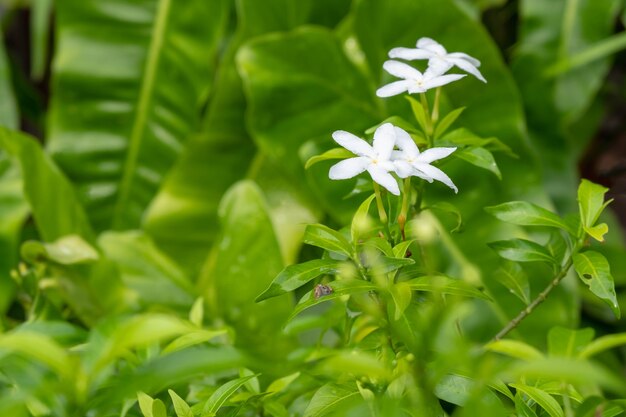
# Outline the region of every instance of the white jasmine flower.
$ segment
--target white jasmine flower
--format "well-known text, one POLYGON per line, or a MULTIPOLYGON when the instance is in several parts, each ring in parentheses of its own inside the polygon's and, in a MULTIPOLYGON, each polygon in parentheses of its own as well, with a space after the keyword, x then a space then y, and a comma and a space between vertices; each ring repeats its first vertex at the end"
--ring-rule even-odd
POLYGON ((441 182, 451 188, 457 193, 458 189, 452 181, 444 172, 429 163, 447 157, 457 149, 454 147, 437 147, 426 150, 421 153, 413 140, 407 132, 398 127, 394 127, 395 137, 395 142, 400 150, 392 152, 392 157, 395 171, 399 177, 404 178, 411 176, 417 176, 429 182, 436 180, 441 182))
POLYGON ((430 38, 424 37, 417 41, 417 48, 393 48, 389 53, 389 58, 398 58, 406 60, 421 60, 428 59, 429 69, 438 74, 443 74, 451 68, 455 66, 473 75, 483 82, 487 82, 478 69, 480 65, 480 61, 464 53, 458 52, 452 53, 448 53, 442 45, 430 38))
POLYGON ((380 88, 376 92, 377 96, 382 97, 388 97, 402 93, 406 91, 410 94, 417 93, 423 93, 430 89, 444 85, 459 79, 465 77, 465 74, 451 74, 443 75, 429 68, 424 74, 412 67, 404 63, 397 61, 390 60, 383 63, 383 68, 390 74, 403 79, 403 80, 393 82, 380 88))
POLYGON ((379 184, 395 195, 399 195, 400 191, 396 179, 389 173, 395 170, 394 164, 391 160, 392 151, 395 145, 395 135, 394 126, 389 123, 385 123, 377 128, 374 134, 373 145, 368 144, 366 141, 346 131, 335 131, 332 135, 333 139, 340 145, 358 156, 346 159, 334 165, 330 168, 329 175, 330 179, 337 180, 351 178, 367 170, 374 182, 379 184))

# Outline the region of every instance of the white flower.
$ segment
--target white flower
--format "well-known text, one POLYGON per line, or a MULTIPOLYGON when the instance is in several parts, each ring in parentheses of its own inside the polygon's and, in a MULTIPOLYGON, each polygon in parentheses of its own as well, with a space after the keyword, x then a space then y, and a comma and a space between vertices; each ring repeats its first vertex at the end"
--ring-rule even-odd
POLYGON ((346 131, 335 131, 332 135, 333 139, 340 145, 358 156, 346 159, 334 165, 330 168, 329 175, 330 179, 337 180, 351 178, 365 171, 367 171, 375 182, 379 184, 395 195, 399 195, 400 191, 396 180, 389 172, 395 170, 394 163, 390 160, 395 143, 395 137, 394 126, 389 123, 385 123, 377 128, 374 134, 373 145, 369 145, 366 141, 346 131))
POLYGON ((453 53, 448 53, 442 45, 430 38, 422 37, 417 42, 417 48, 393 48, 389 53, 389 58, 398 58, 406 60, 417 60, 428 59, 429 69, 438 74, 443 74, 451 68, 455 66, 473 75, 483 82, 487 82, 478 69, 480 65, 480 61, 464 53, 457 52, 453 53))
POLYGON ((417 93, 423 93, 430 89, 444 85, 459 79, 465 77, 465 74, 454 74, 442 75, 429 68, 424 74, 412 67, 404 63, 397 61, 390 60, 383 63, 383 68, 392 75, 404 79, 402 80, 393 82, 380 88, 376 92, 377 96, 382 97, 388 97, 402 93, 406 91, 410 94, 417 93))
POLYGON ((395 142, 400 151, 391 152, 395 171, 399 177, 404 178, 411 176, 417 176, 429 182, 436 180, 441 182, 451 188, 457 193, 458 189, 452 181, 444 172, 429 163, 447 157, 457 149, 454 147, 437 147, 426 150, 421 153, 413 140, 407 132, 398 127, 394 127, 395 135, 395 142))

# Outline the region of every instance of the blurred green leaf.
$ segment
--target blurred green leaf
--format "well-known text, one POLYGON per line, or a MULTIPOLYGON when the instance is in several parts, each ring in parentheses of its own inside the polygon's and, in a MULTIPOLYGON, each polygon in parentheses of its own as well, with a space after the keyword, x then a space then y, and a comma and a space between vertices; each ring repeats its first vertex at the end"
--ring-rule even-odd
POLYGON ((497 340, 489 343, 484 347, 488 350, 504 354, 508 356, 524 360, 533 360, 543 358, 543 354, 535 348, 523 342, 512 340, 497 340))
POLYGON ((354 214, 350 230, 353 244, 356 245, 359 241, 364 232, 368 231, 371 227, 369 216, 369 210, 372 202, 375 198, 375 195, 373 194, 363 201, 358 208, 354 214))
POLYGON ((99 259, 99 253, 79 236, 75 235, 69 235, 60 238, 50 243, 42 243, 34 241, 28 241, 23 244, 21 250, 21 254, 24 259, 30 262, 45 261, 45 260, 60 264, 67 265, 95 262, 99 259))
POLYGON ((534 401, 542 407, 552 417, 563 417, 564 415, 563 411, 561 407, 557 401, 551 396, 545 392, 537 388, 522 384, 515 383, 517 384, 509 384, 517 390, 522 392, 528 396, 534 401))
POLYGON ((351 258, 352 250, 351 245, 345 237, 340 233, 322 224, 312 224, 306 226, 303 242, 310 245, 316 246, 329 251, 339 253, 351 258))
POLYGON ((585 349, 588 344, 592 341, 594 334, 593 329, 589 328, 578 330, 567 329, 562 327, 555 327, 548 333, 548 351, 551 355, 569 357, 579 357, 580 352, 585 349))
POLYGON ((40 362, 51 368, 57 374, 64 379, 71 380, 73 373, 73 368, 72 360, 64 348, 50 338, 31 331, 14 331, 0 335, 0 349, 25 356, 40 362))
POLYGON ((206 402, 201 415, 208 417, 213 417, 227 400, 240 388, 248 381, 257 375, 251 375, 235 379, 228 382, 219 387, 209 398, 206 402))
POLYGON ((138 392, 137 395, 139 406, 142 413, 145 417, 153 417, 153 407, 154 399, 148 395, 143 392, 138 392))
POLYGON ((530 303, 530 288, 527 275, 524 271, 521 266, 514 262, 505 262, 504 265, 499 268, 498 269, 495 274, 499 282, 511 291, 515 295, 527 305, 530 303))
POLYGON ((29 203, 39 231, 44 241, 52 241, 66 235, 76 234, 90 241, 94 238, 86 215, 78 201, 70 184, 57 167, 43 151, 35 139, 23 134, 11 131, 0 127, 0 147, 16 159, 20 166, 23 180, 24 193, 29 203))
POLYGON ((152 405, 152 417, 167 417, 167 413, 165 405, 160 399, 155 399, 152 405))
POLYGON ((557 215, 535 204, 524 201, 514 201, 501 204, 496 206, 486 207, 485 210, 490 214, 503 221, 518 225, 527 226, 540 226, 553 227, 564 230, 575 236, 577 233, 573 230, 557 215))
POLYGON ((227 4, 221 0, 195 0, 186 4, 184 8, 176 7, 172 1, 153 0, 130 4, 121 0, 110 1, 105 8, 96 0, 71 0, 56 4, 56 46, 52 84, 55 92, 50 103, 48 148, 59 165, 75 184, 79 196, 97 230, 135 228, 193 128, 199 121, 200 105, 209 83, 209 63, 218 43, 220 9, 227 4))
POLYGON ((201 329, 203 323, 204 317, 204 300, 202 297, 198 297, 194 302, 190 310, 189 315, 189 321, 201 329))
POLYGON ((316 259, 304 263, 287 266, 274 280, 266 290, 258 296, 255 300, 257 302, 292 291, 304 285, 313 279, 321 275, 328 274, 334 274, 338 272, 341 265, 340 261, 329 259, 316 259))
POLYGON ((425 276, 406 281, 407 285, 414 290, 419 291, 425 291, 437 293, 462 296, 490 300, 489 296, 472 286, 472 285, 460 280, 440 275, 434 276, 425 276))
POLYGON ((164 354, 173 352, 184 349, 202 343, 207 342, 217 337, 227 334, 227 330, 213 330, 197 329, 199 330, 190 331, 178 337, 168 344, 163 350, 164 354))
POLYGON ((428 133, 428 126, 426 114, 426 110, 421 102, 412 97, 407 94, 406 98, 409 102, 413 113, 413 115, 424 133, 428 133))
POLYGON ((390 291, 395 307, 394 316, 394 320, 398 321, 410 303, 412 298, 412 292, 413 288, 409 284, 408 282, 400 282, 395 284, 390 287, 390 291))
POLYGON ((304 413, 303 417, 322 417, 333 413, 337 416, 337 413, 342 414, 349 403, 360 397, 359 391, 354 387, 341 386, 336 384, 329 383, 324 385, 316 391, 306 409, 304 413))
POLYGON ((0 126, 1 126, 11 129, 18 129, 19 117, 16 99, 14 95, 11 83, 11 75, 10 64, 4 47, 5 43, 3 35, 0 33, 0 89, 3 93, 0 99, 0 126))
POLYGON ((454 156, 480 168, 487 170, 493 173, 498 179, 503 179, 500 171, 491 152, 484 148, 471 146, 454 152, 454 156))
POLYGON ((30 72, 32 77, 36 80, 40 80, 43 78, 48 56, 49 37, 52 21, 52 16, 53 0, 40 0, 31 3, 30 29, 31 41, 31 65, 30 72))
POLYGON ((439 139, 458 118, 462 114, 466 107, 462 107, 451 111, 447 114, 440 120, 436 126, 434 133, 434 138, 435 140, 439 139))
POLYGON ((586 252, 574 254, 573 258, 575 270, 582 281, 589 287, 590 291, 608 304, 619 319, 620 315, 620 308, 617 302, 613 279, 608 262, 602 254, 594 251, 586 251, 586 252))
POLYGON ((511 240, 491 242, 488 245, 502 257, 502 258, 517 262, 545 262, 554 265, 555 261, 550 253, 546 249, 545 247, 534 242, 523 239, 511 239, 511 240))
POLYGON ((305 169, 307 169, 311 166, 319 162, 328 160, 339 159, 343 159, 347 158, 354 157, 353 153, 344 148, 334 148, 325 152, 320 155, 312 156, 314 157, 309 158, 305 164, 305 169))
POLYGON ((172 400, 173 404, 177 417, 194 417, 193 413, 190 406, 177 394, 173 390, 169 389, 168 392, 172 400))
POLYGON ((620 333, 618 334, 613 334, 602 336, 592 341, 586 346, 581 349, 579 353, 579 358, 585 359, 595 355, 603 351, 614 348, 618 346, 626 344, 626 333, 620 333))

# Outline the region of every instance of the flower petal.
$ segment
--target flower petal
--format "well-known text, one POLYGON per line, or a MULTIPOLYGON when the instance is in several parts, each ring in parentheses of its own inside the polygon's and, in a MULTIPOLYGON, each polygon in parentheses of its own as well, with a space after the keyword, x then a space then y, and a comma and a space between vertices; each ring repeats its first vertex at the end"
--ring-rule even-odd
POLYGON ((335 141, 340 145, 356 155, 373 157, 375 154, 373 148, 367 142, 353 134, 345 131, 340 130, 333 132, 332 136, 335 141))
POLYGON ((481 63, 479 60, 465 53, 460 52, 456 52, 454 53, 450 53, 448 54, 448 58, 455 58, 462 59, 468 62, 474 66, 476 67, 480 67, 481 63))
POLYGON ((397 182, 394 177, 381 167, 371 164, 367 169, 373 180, 385 188, 390 192, 395 195, 400 195, 400 191, 397 182))
POLYGON ((422 49, 409 48, 397 47, 399 48, 394 48, 389 51, 388 56, 391 58, 397 58, 405 60, 419 60, 428 59, 432 57, 433 53, 429 51, 422 49))
POLYGON ((463 59, 457 58, 451 58, 450 62, 458 67, 463 70, 473 75, 480 80, 485 83, 487 82, 479 70, 471 63, 463 59))
POLYGON ((448 71, 454 64, 444 58, 436 56, 428 60, 428 67, 424 74, 424 79, 431 79, 441 75, 448 71))
POLYGON ((387 72, 396 77, 401 78, 415 80, 422 78, 422 73, 416 69, 407 64, 397 61, 389 60, 383 63, 383 67, 387 72))
POLYGON ((374 150, 381 161, 386 161, 390 159, 392 151, 396 143, 395 140, 395 135, 394 126, 390 123, 384 123, 376 129, 374 134, 373 145, 374 150))
POLYGON ((466 76, 465 74, 448 74, 446 75, 442 75, 423 82, 422 88, 426 90, 445 85, 462 78, 466 76))
POLYGON ((406 178, 414 174, 414 170, 411 164, 406 161, 399 159, 393 161, 394 166, 394 170, 399 177, 402 178, 406 178))
POLYGON ((413 166, 416 170, 434 179, 443 183, 454 190, 458 194, 458 189, 452 181, 444 172, 437 168, 431 165, 423 163, 414 163, 413 166))
POLYGON ((456 147, 437 147, 426 150, 420 154, 417 158, 417 162, 422 163, 426 163, 428 164, 434 161, 447 157, 457 149, 456 147))
POLYGON ((409 134, 401 128, 394 126, 395 136, 395 142, 397 147, 401 150, 404 157, 414 158, 419 155, 419 150, 415 143, 409 134))
POLYGON ((439 43, 433 39, 428 37, 422 37, 418 39, 416 44, 417 48, 424 48, 433 45, 439 45, 439 43))
POLYGON ((381 98, 388 97, 400 94, 407 91, 412 82, 405 80, 396 81, 386 85, 380 88, 376 91, 376 95, 381 98))
POLYGON ((333 180, 339 180, 351 178, 365 171, 370 163, 370 159, 366 157, 356 157, 343 160, 332 166, 329 171, 329 178, 333 180))
POLYGON ((446 55, 447 53, 446 49, 442 45, 431 38, 423 37, 418 40, 416 45, 419 49, 423 49, 431 52, 438 55, 446 55))

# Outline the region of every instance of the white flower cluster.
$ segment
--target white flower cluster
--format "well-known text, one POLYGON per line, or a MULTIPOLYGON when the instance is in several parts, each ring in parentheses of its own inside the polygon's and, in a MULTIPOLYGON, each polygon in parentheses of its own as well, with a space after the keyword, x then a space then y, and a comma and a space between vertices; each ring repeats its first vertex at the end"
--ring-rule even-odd
POLYGON ((442 182, 457 192, 457 188, 452 181, 444 172, 429 164, 434 161, 446 157, 457 149, 453 147, 442 147, 429 149, 421 153, 413 140, 406 131, 389 123, 385 123, 378 127, 374 134, 373 146, 369 144, 364 140, 346 131, 335 131, 332 136, 336 142, 358 156, 346 159, 332 166, 329 173, 330 179, 337 180, 351 178, 365 171, 369 173, 374 181, 382 186, 395 195, 399 195, 400 191, 397 182, 390 173, 394 172, 401 178, 416 176, 424 179, 429 182, 437 180, 442 182), (400 150, 395 150, 396 146, 400 150))
POLYGON ((389 58, 397 58, 409 61, 416 60, 428 60, 428 66, 424 74, 405 63, 393 60, 387 60, 382 67, 390 74, 403 80, 393 82, 378 89, 376 93, 379 97, 389 97, 406 92, 410 94, 417 93, 423 93, 432 88, 439 87, 467 76, 463 74, 444 74, 453 67, 457 67, 473 75, 481 81, 487 82, 478 69, 481 62, 466 54, 458 52, 448 53, 442 45, 432 39, 423 37, 418 40, 415 48, 393 48, 389 53, 389 58))
MULTIPOLYGON (((395 195, 399 195, 400 191, 396 180, 391 174, 392 172, 401 178, 416 176, 429 182, 440 181, 458 193, 457 188, 450 178, 441 170, 431 165, 432 162, 446 157, 457 149, 453 147, 436 147, 420 152, 414 141, 406 131, 389 123, 384 123, 376 129, 372 145, 360 138, 346 131, 335 131, 332 136, 337 143, 357 156, 346 159, 332 166, 329 172, 330 179, 337 180, 351 178, 365 171, 369 173, 373 180, 395 195)), ((430 38, 420 38, 417 42, 417 48, 394 48, 389 53, 390 58, 397 58, 405 60, 428 60, 428 69, 423 73, 405 63, 393 60, 386 61, 383 66, 386 71, 402 80, 393 82, 377 90, 376 94, 380 97, 387 97, 403 93, 423 93, 432 88, 442 86, 464 77, 464 74, 444 74, 450 69, 455 66, 473 75, 485 83, 486 81, 478 69, 480 62, 474 58, 464 53, 448 53, 444 47, 430 38)))

